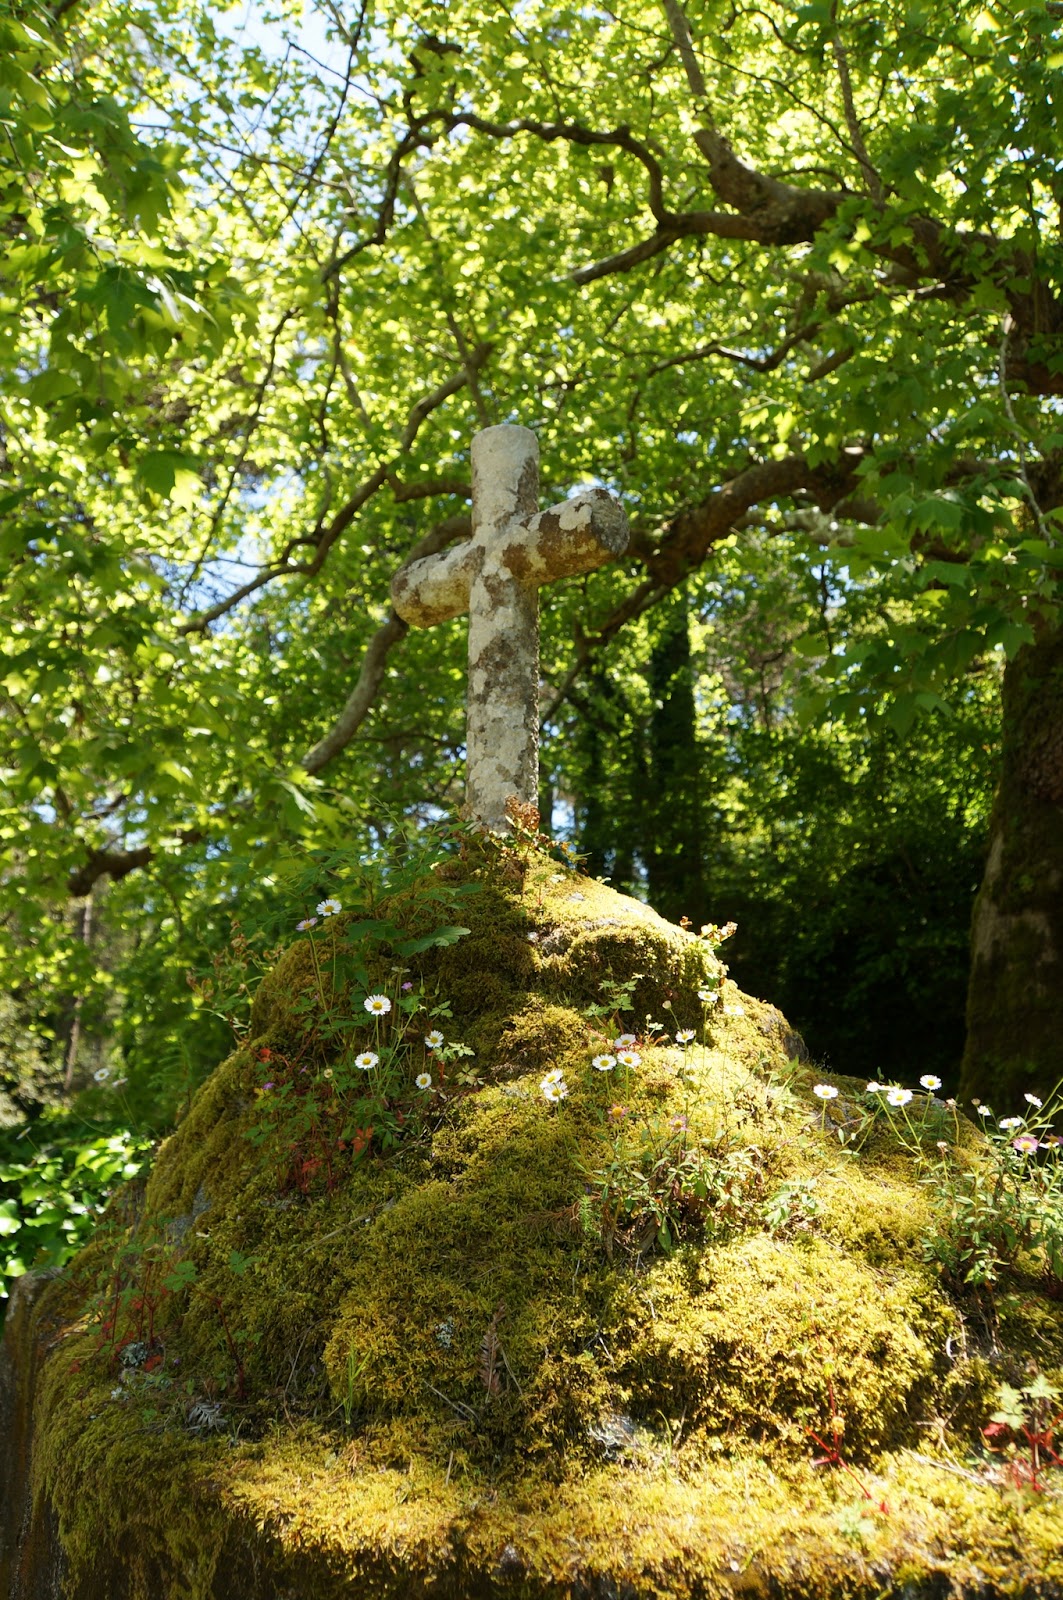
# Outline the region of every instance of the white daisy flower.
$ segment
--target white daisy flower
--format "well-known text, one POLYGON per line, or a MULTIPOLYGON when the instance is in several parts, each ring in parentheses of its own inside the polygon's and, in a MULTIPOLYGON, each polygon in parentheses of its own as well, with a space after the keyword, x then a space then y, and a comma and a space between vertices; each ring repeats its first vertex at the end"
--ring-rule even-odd
POLYGON ((1043 1103, 1041 1099, 1034 1095, 1029 1093, 1024 1093, 1024 1099, 1032 1106, 1040 1110, 1043 1103))
POLYGON ((942 1081, 937 1077, 930 1074, 922 1076, 919 1081, 921 1086, 930 1091, 939 1089, 942 1085, 942 1081))
POLYGON ((1022 1126, 1023 1118, 1019 1116, 1011 1116, 999 1120, 998 1126, 1002 1129, 1012 1129, 1022 1126))
POLYGON ((993 1114, 991 1109, 988 1105, 980 1104, 977 1107, 978 1114, 983 1117, 991 1117, 993 1114))
POLYGON ((593 1057, 591 1065, 600 1072, 605 1072, 610 1071, 616 1066, 616 1059, 613 1055, 607 1054, 601 1054, 593 1057))
POLYGON ((625 1033, 613 1040, 613 1049, 628 1049, 635 1045, 637 1037, 633 1034, 625 1033))
POLYGON ((902 1107, 908 1104, 913 1098, 913 1092, 909 1090, 901 1088, 894 1087, 888 1089, 886 1097, 889 1104, 896 1107, 902 1107))
POLYGON ((392 1010, 392 1002, 385 994, 374 994, 367 997, 364 1002, 364 1009, 374 1015, 385 1015, 392 1010))
POLYGON ((819 1084, 813 1087, 813 1094, 823 1100, 831 1100, 837 1097, 839 1092, 836 1087, 824 1084, 819 1084))
POLYGON ((335 897, 328 897, 321 902, 316 906, 316 910, 319 916, 324 917, 328 917, 339 913, 342 909, 341 903, 335 897))
POLYGON ((885 1092, 886 1086, 876 1081, 869 1081, 866 1087, 866 1093, 880 1093, 885 1092))
POLYGON ((560 1068, 556 1068, 550 1070, 541 1081, 541 1085, 563 1082, 564 1070, 560 1068))
POLYGON ((540 1085, 543 1095, 548 1102, 554 1104, 558 1103, 564 1098, 568 1096, 568 1089, 562 1078, 555 1079, 543 1079, 540 1085))
POLYGON ((431 1074, 426 1072, 417 1075, 415 1079, 415 1083, 418 1088, 422 1090, 429 1090, 432 1086, 432 1081, 431 1074))
POLYGON ((426 1047, 430 1050, 437 1050, 442 1047, 445 1041, 442 1032, 438 1030, 432 1030, 425 1038, 424 1042, 426 1047))
POLYGON ((96 1082, 101 1083, 106 1081, 110 1075, 110 1069, 106 1067, 102 1067, 94 1072, 93 1076, 96 1082))
POLYGON ((695 1037, 695 1030, 691 1029, 682 1029, 677 1032, 675 1036, 676 1042, 681 1045, 685 1045, 693 1041, 695 1037))
POLYGON ((366 1051, 355 1058, 355 1064, 359 1069, 367 1071, 372 1069, 378 1065, 379 1059, 378 1055, 370 1051, 366 1051))
POLYGON ((316 916, 301 919, 296 925, 296 931, 306 931, 317 925, 319 918, 316 916))
POLYGON ((631 1049, 619 1049, 616 1053, 616 1059, 619 1064, 627 1068, 631 1068, 638 1067, 641 1063, 641 1057, 638 1052, 631 1049))
POLYGON ((713 990, 702 989, 697 991, 698 997, 704 1005, 712 1006, 718 1003, 720 996, 719 991, 713 990))

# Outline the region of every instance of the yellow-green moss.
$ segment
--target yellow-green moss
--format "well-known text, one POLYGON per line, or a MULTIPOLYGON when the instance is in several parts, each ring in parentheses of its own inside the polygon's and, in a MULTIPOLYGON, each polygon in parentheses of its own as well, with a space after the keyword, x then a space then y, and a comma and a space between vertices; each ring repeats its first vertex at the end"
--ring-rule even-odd
POLYGON ((348 1166, 330 1193, 283 1189, 267 1154, 245 1137, 256 1116, 256 1051, 298 1051, 302 1021, 293 1003, 316 982, 305 942, 292 948, 258 991, 251 1042, 219 1068, 160 1152, 126 1250, 195 1266, 193 1287, 161 1296, 157 1324, 166 1356, 156 1380, 138 1369, 123 1378, 95 1322, 89 1285, 105 1252, 97 1245, 49 1302, 64 1327, 39 1396, 38 1492, 56 1509, 77 1600, 268 1595, 280 1578, 305 1597, 644 1596, 833 1596, 954 1592, 1049 1594, 1062 1577, 1063 1514, 1055 1497, 1026 1503, 967 1469, 999 1375, 1033 1361, 1051 1376, 1063 1363, 1058 1307, 1030 1296, 982 1329, 947 1297, 919 1249, 929 1203, 906 1158, 884 1139, 846 1155, 791 1057, 798 1045, 777 1012, 727 986, 703 1048, 650 1050, 630 1077, 592 1072, 585 1007, 602 999, 602 981, 635 982, 632 1013, 600 1026, 700 1025, 699 990, 722 976, 702 943, 603 886, 537 860, 464 902, 468 939, 417 958, 416 970, 454 1009, 448 1032, 474 1046, 483 1088, 455 1099, 429 1141, 348 1166), (605 1115, 622 1101, 632 1141, 682 1115, 693 1147, 741 1151, 742 1224, 684 1241, 671 1257, 595 1237, 586 1197, 614 1153, 605 1115), (809 1184, 821 1214, 771 1231, 755 1209, 782 1182, 809 1184), (187 1414, 194 1400, 219 1406, 223 1432, 194 1437, 187 1414), (854 1473, 813 1464, 813 1433, 839 1444, 854 1473), (538 1088, 544 1069, 564 1069, 571 1095, 552 1109, 538 1088), (238 1398, 234 1343, 247 1394, 238 1398))

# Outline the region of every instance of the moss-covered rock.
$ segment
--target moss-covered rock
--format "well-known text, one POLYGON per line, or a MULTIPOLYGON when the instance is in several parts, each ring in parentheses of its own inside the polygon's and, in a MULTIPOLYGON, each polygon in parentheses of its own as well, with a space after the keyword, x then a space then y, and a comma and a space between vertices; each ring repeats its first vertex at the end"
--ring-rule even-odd
MULTIPOLYGON (((299 1167, 281 1138, 262 1139, 264 1054, 300 1107, 333 1094, 313 996, 364 1027, 360 998, 332 979, 331 941, 344 938, 342 917, 288 952, 257 995, 251 1039, 214 1073, 159 1154, 145 1191, 17 1323, 19 1345, 49 1352, 36 1386, 32 1474, 35 1508, 7 1538, 50 1551, 51 1594, 94 1600, 319 1597, 621 1596, 1063 1594, 1063 1514, 1058 1491, 1020 1494, 980 1451, 996 1385, 1038 1371, 1059 1381, 1063 1360, 1059 1306, 1031 1292, 988 1310, 951 1299, 920 1250, 931 1202, 908 1158, 879 1131, 854 1154, 862 1087, 845 1083, 828 1109, 810 1095, 813 1079, 779 1013, 735 991, 705 943, 605 887, 538 859, 487 873, 462 910, 469 936, 410 958, 411 980, 453 1013, 446 1032, 476 1051, 422 1101, 399 1098, 405 1134, 393 1150, 349 1138, 299 1167), (638 1066, 596 1072, 597 1030, 640 1035, 638 1066), (562 1072, 569 1094, 551 1105, 540 1088, 546 1070, 562 1072), (685 1051, 664 1038, 689 1027, 699 1040, 685 1051), (667 1024, 656 1047, 643 1045, 651 1021, 667 1024)), ((927 1104, 936 1131, 977 1155, 977 1135, 927 1104)))

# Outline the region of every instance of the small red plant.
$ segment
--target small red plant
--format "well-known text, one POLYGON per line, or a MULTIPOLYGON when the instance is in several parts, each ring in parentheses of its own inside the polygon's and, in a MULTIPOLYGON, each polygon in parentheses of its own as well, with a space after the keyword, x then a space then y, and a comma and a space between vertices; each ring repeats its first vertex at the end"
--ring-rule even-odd
POLYGON ((874 1510, 885 1516, 889 1516, 889 1507, 884 1499, 876 1500, 859 1476, 844 1458, 841 1451, 844 1423, 836 1408, 832 1376, 828 1375, 828 1398, 830 1410, 830 1424, 831 1442, 826 1442, 810 1428, 806 1429, 808 1435, 824 1454, 812 1460, 812 1467, 829 1466, 838 1468, 851 1477, 874 1510))
MULTIPOLYGON (((1004 1449, 1016 1444, 1020 1453, 1006 1458, 1005 1470, 1016 1487, 1042 1494, 1048 1488, 1044 1473, 1049 1467, 1063 1467, 1063 1460, 1057 1450, 1055 1436, 1063 1420, 1063 1410, 1056 1410, 1061 1391, 1039 1375, 1021 1389, 1002 1384, 996 1395, 1000 1406, 982 1432, 987 1441, 999 1440, 1004 1449)), ((989 1448, 996 1451, 997 1447, 990 1441, 989 1448)))

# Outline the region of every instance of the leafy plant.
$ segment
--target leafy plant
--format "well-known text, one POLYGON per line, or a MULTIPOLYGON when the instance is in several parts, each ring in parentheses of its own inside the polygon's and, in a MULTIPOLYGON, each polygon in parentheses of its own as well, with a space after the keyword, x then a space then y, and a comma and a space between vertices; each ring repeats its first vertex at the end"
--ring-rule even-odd
POLYGON ((919 1103, 911 1091, 874 1083, 868 1086, 869 1111, 863 1117, 862 1136, 880 1119, 888 1124, 894 1137, 916 1160, 932 1202, 933 1223, 923 1236, 923 1251, 957 1287, 991 1288, 1005 1271, 1037 1270, 1054 1293, 1063 1292, 1063 1140, 1051 1126, 1062 1107, 1056 1091, 1045 1101, 1027 1092, 1025 1113, 997 1118, 986 1104, 976 1105, 986 1138, 974 1151, 963 1150, 955 1101, 941 1106, 928 1091, 919 1103))
MULTIPOLYGON (((349 852, 314 853, 281 877, 295 933, 308 951, 315 982, 290 1002, 300 1030, 300 1049, 291 1055, 261 1046, 258 1114, 247 1136, 272 1154, 288 1181, 306 1191, 321 1178, 331 1191, 343 1160, 357 1159, 372 1147, 386 1152, 420 1130, 435 1098, 446 1090, 448 1070, 473 1054, 462 1042, 446 1038, 439 1025, 452 1015, 446 999, 410 976, 409 962, 433 949, 448 947, 468 935, 467 926, 446 920, 477 887, 473 881, 453 882, 438 872, 454 839, 453 830, 398 831, 387 854, 374 861, 351 860, 349 852)), ((475 1085, 476 1074, 462 1064, 455 1078, 463 1088, 475 1085)))
POLYGON ((31 1268, 61 1266, 79 1250, 96 1226, 114 1189, 142 1171, 152 1141, 125 1130, 88 1138, 57 1139, 23 1159, 0 1162, 0 1299, 6 1298, 8 1282, 31 1268))
POLYGON ((1063 1459, 1056 1447, 1056 1432, 1063 1420, 1063 1409, 1059 1408, 1060 1390, 1039 1373, 1019 1389, 1003 1383, 997 1390, 998 1409, 992 1413, 990 1423, 981 1431, 994 1449, 1007 1448, 1006 1469, 1016 1486, 1043 1493, 1048 1487, 1044 1473, 1050 1467, 1063 1467, 1063 1459))

